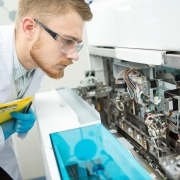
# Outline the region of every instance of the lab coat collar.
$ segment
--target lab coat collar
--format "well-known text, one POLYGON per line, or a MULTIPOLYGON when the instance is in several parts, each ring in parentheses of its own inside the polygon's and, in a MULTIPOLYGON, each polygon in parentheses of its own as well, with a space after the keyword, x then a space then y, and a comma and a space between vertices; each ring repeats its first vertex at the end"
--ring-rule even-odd
POLYGON ((2 26, 0 29, 0 79, 1 83, 0 88, 0 101, 1 103, 6 102, 13 100, 17 98, 15 84, 14 85, 13 74, 13 57, 14 33, 15 27, 14 25, 11 25, 7 26, 2 26))

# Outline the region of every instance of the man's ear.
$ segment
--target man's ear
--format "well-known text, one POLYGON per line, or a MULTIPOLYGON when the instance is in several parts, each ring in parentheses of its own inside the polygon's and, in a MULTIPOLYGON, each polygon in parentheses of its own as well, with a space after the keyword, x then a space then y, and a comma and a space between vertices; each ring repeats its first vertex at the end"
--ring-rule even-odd
POLYGON ((21 23, 22 27, 22 30, 26 35, 28 38, 32 38, 35 31, 35 28, 36 24, 32 18, 26 17, 22 20, 22 25, 21 23))

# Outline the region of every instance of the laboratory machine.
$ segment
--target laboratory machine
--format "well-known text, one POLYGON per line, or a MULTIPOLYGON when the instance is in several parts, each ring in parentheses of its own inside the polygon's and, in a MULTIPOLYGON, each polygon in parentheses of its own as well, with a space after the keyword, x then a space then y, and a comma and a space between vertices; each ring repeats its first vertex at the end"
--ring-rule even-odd
POLYGON ((173 1, 140 0, 136 1, 128 0, 94 0, 90 5, 94 16, 93 20, 87 24, 87 34, 89 45, 90 59, 92 71, 89 71, 89 75, 82 81, 75 91, 78 93, 98 110, 101 115, 101 121, 111 129, 115 129, 133 145, 137 153, 164 179, 169 179, 176 180, 180 179, 180 34, 180 23, 179 19, 180 15, 179 9, 180 3, 178 0, 173 1))
POLYGON ((47 179, 99 179, 111 179, 115 180, 124 179, 134 180, 133 179, 180 180, 180 32, 180 13, 179 9, 180 5, 180 1, 176 0, 172 1, 168 0, 139 0, 135 1, 129 0, 92 0, 90 4, 93 14, 93 20, 87 23, 86 27, 90 58, 91 69, 85 73, 85 78, 80 82, 78 86, 71 89, 57 89, 52 92, 37 94, 36 101, 36 112, 38 116, 39 126, 41 136, 44 161, 46 171, 47 179), (44 114, 43 108, 47 108, 50 115, 44 114), (58 125, 57 118, 61 125, 58 125))

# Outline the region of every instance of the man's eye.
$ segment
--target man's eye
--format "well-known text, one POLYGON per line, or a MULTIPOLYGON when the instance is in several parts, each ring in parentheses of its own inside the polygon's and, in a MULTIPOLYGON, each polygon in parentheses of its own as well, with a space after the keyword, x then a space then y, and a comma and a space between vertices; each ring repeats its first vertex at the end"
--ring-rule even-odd
POLYGON ((68 45, 73 45, 74 43, 75 42, 69 39, 64 39, 64 43, 68 45))

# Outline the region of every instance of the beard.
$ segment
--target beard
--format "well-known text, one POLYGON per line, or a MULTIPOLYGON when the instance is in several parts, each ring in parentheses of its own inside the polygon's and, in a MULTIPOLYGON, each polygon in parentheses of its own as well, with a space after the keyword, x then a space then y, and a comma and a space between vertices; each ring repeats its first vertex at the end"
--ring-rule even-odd
POLYGON ((59 73, 54 74, 50 73, 48 75, 48 72, 45 73, 51 78, 56 79, 60 79, 64 77, 64 70, 60 70, 59 73))
MULTIPOLYGON (((41 50, 43 46, 43 44, 39 37, 36 42, 32 45, 32 47, 30 51, 30 55, 39 68, 43 70, 49 77, 55 79, 59 79, 63 77, 64 75, 64 69, 58 69, 56 68, 62 64, 56 64, 58 65, 53 68, 47 63, 43 61, 43 59, 42 54, 43 54, 41 50)), ((64 65, 68 65, 73 63, 72 62, 71 60, 65 61, 66 60, 62 61, 63 63, 64 61, 64 65)), ((59 61, 61 62, 60 60, 59 61)))

